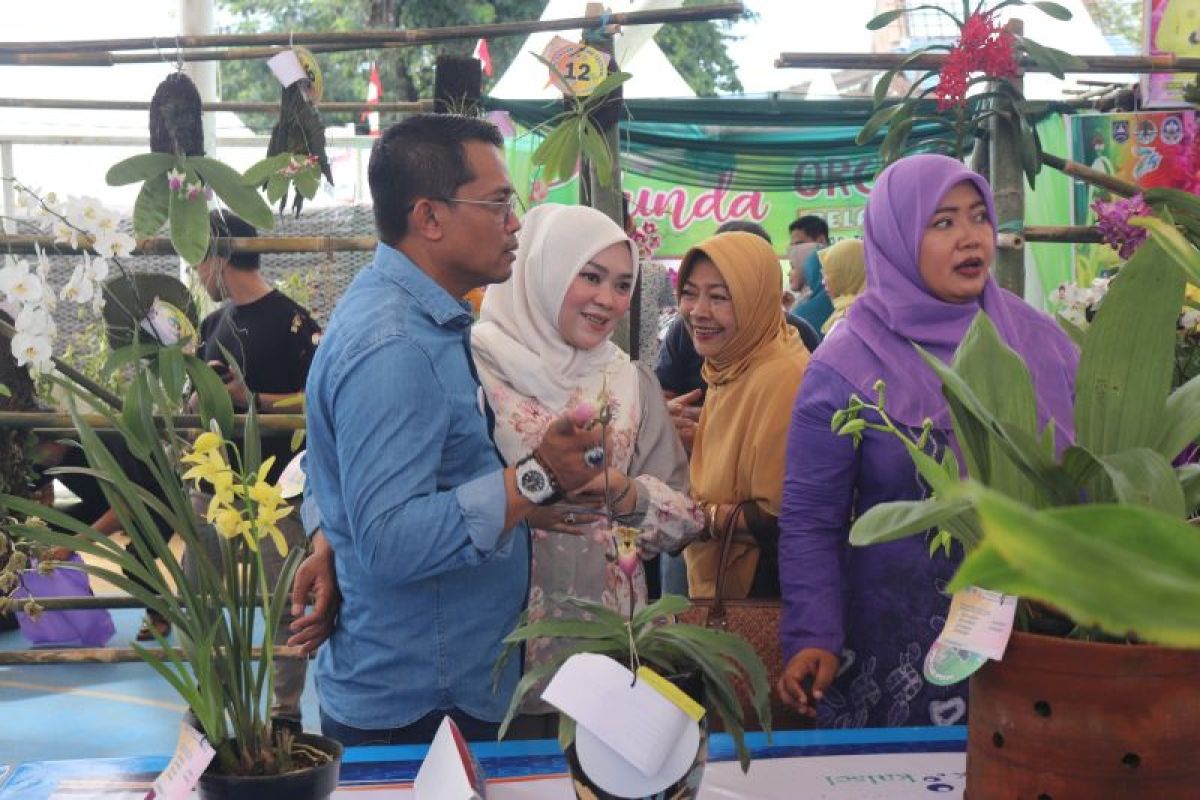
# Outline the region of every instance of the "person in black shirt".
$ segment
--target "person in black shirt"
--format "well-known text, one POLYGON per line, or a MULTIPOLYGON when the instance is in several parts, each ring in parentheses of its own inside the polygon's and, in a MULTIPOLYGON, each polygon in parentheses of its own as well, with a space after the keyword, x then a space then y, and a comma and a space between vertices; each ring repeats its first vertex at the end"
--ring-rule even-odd
MULTIPOLYGON (((207 258, 193 268, 211 298, 224 304, 201 322, 197 354, 220 374, 237 410, 245 410, 252 401, 260 412, 273 413, 275 404, 303 392, 321 331, 306 309, 267 283, 260 273, 258 253, 229 253, 216 237, 256 237, 256 228, 228 212, 213 211, 210 217, 214 245, 207 258), (227 360, 226 352, 233 358, 244 379, 238 379, 227 360)), ((300 699, 304 685, 306 661, 298 659, 276 660, 275 704, 271 710, 274 722, 300 730, 300 699)), ((262 461, 274 456, 275 461, 267 476, 274 483, 292 458, 289 432, 262 430, 262 461)), ((277 523, 289 546, 305 548, 307 541, 297 511, 277 523)), ((263 546, 262 551, 269 580, 277 580, 284 560, 273 546, 263 546)), ((219 564, 218 533, 207 524, 200 529, 213 562, 219 564)), ((277 633, 275 645, 286 644, 291 617, 287 606, 277 633)), ((195 509, 202 519, 212 497, 196 491, 192 496, 195 509)), ((280 413, 295 413, 294 407, 280 409, 280 413)))

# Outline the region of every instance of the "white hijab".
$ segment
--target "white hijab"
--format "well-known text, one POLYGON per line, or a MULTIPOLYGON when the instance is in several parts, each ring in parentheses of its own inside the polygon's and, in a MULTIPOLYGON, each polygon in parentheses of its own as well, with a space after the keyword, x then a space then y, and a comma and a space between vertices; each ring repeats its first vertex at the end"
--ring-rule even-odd
MULTIPOLYGON (((637 374, 628 356, 609 340, 589 350, 578 350, 564 340, 558 328, 559 313, 569 287, 587 261, 611 244, 628 244, 636 279, 638 256, 636 246, 616 223, 591 207, 542 204, 524 216, 511 279, 487 288, 478 321, 471 333, 472 352, 485 390, 498 381, 525 397, 533 398, 554 414, 562 413, 573 396, 594 400, 605 386, 618 398, 626 399, 628 408, 637 404, 637 374)), ((511 458, 503 441, 497 439, 502 453, 511 458)))

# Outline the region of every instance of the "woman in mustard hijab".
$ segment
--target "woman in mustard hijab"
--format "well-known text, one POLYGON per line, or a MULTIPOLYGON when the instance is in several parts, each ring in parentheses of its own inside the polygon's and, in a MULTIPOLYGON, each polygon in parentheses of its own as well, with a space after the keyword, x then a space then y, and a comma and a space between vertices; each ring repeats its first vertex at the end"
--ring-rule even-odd
POLYGON ((782 291, 778 259, 767 242, 748 232, 727 232, 706 240, 685 254, 679 273, 680 312, 698 353, 705 358, 702 374, 709 387, 695 437, 690 469, 693 494, 700 501, 708 522, 708 536, 685 549, 690 595, 695 598, 713 597, 722 538, 731 518, 736 519, 724 593, 725 598, 778 597, 778 527, 790 410, 809 357, 794 328, 786 323, 781 305, 782 291))
POLYGON ((843 239, 817 253, 821 263, 825 288, 833 304, 833 312, 821 328, 822 335, 828 335, 839 321, 844 318, 853 303, 865 288, 865 261, 863 240, 858 239, 843 239))

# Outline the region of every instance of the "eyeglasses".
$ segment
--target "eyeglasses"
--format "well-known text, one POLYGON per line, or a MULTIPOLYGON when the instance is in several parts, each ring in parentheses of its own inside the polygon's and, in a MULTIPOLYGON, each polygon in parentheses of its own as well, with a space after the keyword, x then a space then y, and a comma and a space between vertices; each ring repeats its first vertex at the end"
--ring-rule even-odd
MULTIPOLYGON (((487 206, 491 207, 496 214, 503 212, 503 223, 507 225, 515 212, 519 209, 521 214, 525 214, 526 208, 518 193, 513 192, 503 200, 479 200, 451 197, 432 197, 428 199, 453 204, 463 204, 487 206)), ((415 204, 411 204, 404 213, 409 213, 415 208, 415 204)))

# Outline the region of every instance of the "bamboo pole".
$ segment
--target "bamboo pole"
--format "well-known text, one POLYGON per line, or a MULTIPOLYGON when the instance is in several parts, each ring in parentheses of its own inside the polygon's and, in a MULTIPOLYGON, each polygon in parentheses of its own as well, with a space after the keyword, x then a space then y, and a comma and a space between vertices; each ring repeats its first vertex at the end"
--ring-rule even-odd
POLYGON ((1103 239, 1098 229, 1091 226, 1026 226, 1023 231, 1026 241, 1033 242, 1060 243, 1102 243, 1103 239))
POLYGON ((739 17, 746 10, 740 1, 712 5, 629 12, 617 12, 594 18, 578 17, 553 20, 537 20, 423 29, 301 33, 228 34, 200 36, 174 36, 131 39, 0 43, 0 64, 59 66, 85 66, 182 61, 255 59, 268 57, 292 45, 303 45, 313 52, 329 52, 414 46, 453 40, 522 36, 537 32, 596 28, 605 25, 629 25, 692 22, 739 17), (119 54, 130 50, 150 50, 154 52, 119 54))
MULTIPOLYGON (((52 664, 100 664, 133 663, 145 661, 134 648, 71 648, 58 650, 0 651, 0 666, 10 666, 52 664)), ((308 659, 301 647, 293 647, 281 646, 272 648, 273 657, 279 659, 308 659)), ((170 649, 174 656, 183 661, 189 660, 185 651, 179 647, 170 649)), ((165 659, 167 652, 159 648, 147 648, 149 654, 165 659)), ((257 647, 251 650, 251 660, 260 660, 263 649, 257 647)))
MULTIPOLYGON (((144 111, 149 109, 150 103, 146 101, 116 101, 80 99, 26 98, 0 98, 0 107, 18 108, 93 110, 115 110, 144 111)), ((374 105, 361 102, 324 102, 317 105, 322 113, 343 113, 367 111, 386 113, 422 113, 433 111, 433 102, 427 99, 413 102, 382 102, 374 105)), ((238 113, 278 113, 280 102, 245 102, 202 102, 202 111, 226 111, 238 113)))
MULTIPOLYGON (((74 424, 70 415, 51 412, 30 412, 0 411, 0 428, 4 427, 20 429, 74 429, 74 424)), ((294 431, 306 428, 304 414, 258 414, 257 419, 260 429, 278 431, 294 431)), ((207 430, 199 415, 181 415, 172 418, 175 428, 181 430, 207 430)), ((82 418, 94 429, 99 431, 115 429, 106 416, 99 414, 82 414, 82 418)), ((243 431, 248 415, 239 414, 234 417, 235 429, 243 431)), ((162 418, 156 416, 155 421, 161 423, 162 418)))
POLYGON ((1064 159, 1054 154, 1044 152, 1040 155, 1042 163, 1068 175, 1084 181, 1107 189, 1125 197, 1130 197, 1143 191, 1137 185, 1071 160, 1064 159))
MULTIPOLYGON (((240 253, 298 253, 369 252, 375 249, 378 242, 376 238, 368 236, 348 237, 307 236, 285 237, 261 237, 248 237, 217 238, 215 242, 222 247, 221 252, 240 253)), ((35 244, 50 255, 55 255, 57 247, 52 236, 42 235, 0 235, 0 253, 31 254, 35 252, 35 244)), ((156 237, 139 241, 132 255, 177 255, 168 237, 156 237)), ((82 247, 89 247, 91 243, 90 237, 80 236, 80 242, 82 247)))
MULTIPOLYGON (((1025 179, 1021 155, 1021 131, 1013 118, 997 114, 986 121, 990 132, 987 143, 990 180, 996 217, 1000 224, 1024 220, 1025 179)), ((993 271, 998 284, 1020 297, 1025 294, 1025 255, 1022 244, 1018 239, 997 252, 993 271)), ((1004 29, 1014 36, 1023 34, 1023 22, 1019 19, 1009 19, 1004 29)), ((1017 94, 1023 94, 1023 79, 1019 76, 1011 81, 1017 94)))
MULTIPOLYGON (((862 69, 886 71, 904 65, 906 69, 917 70, 941 69, 948 55, 939 53, 925 53, 905 63, 909 56, 904 53, 800 53, 784 52, 776 59, 775 66, 782 69, 791 68, 862 69)), ((1078 69, 1072 68, 1067 71, 1073 74, 1132 73, 1161 72, 1200 72, 1200 57, 1086 55, 1076 57, 1085 63, 1078 69)), ((1024 72, 1046 72, 1050 71, 1026 57, 1019 62, 1024 72)))
MULTIPOLYGON (((129 595, 101 595, 82 597, 58 597, 34 598, 36 604, 46 611, 65 610, 128 609, 133 608, 145 608, 145 604, 134 597, 129 595)), ((262 598, 256 596, 253 600, 257 607, 262 607, 262 598)), ((176 602, 186 606, 184 597, 175 597, 176 602)), ((24 602, 18 599, 14 602, 24 602)))

